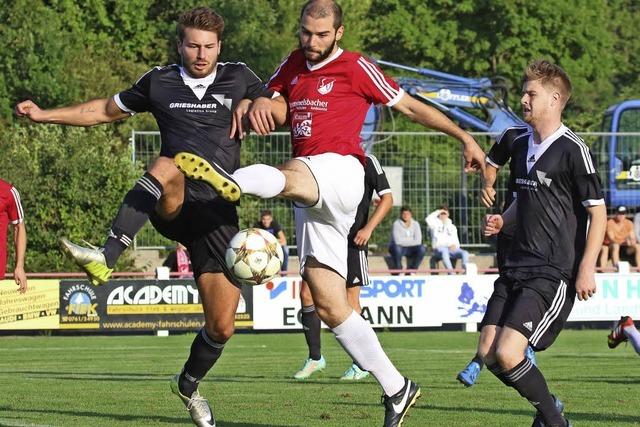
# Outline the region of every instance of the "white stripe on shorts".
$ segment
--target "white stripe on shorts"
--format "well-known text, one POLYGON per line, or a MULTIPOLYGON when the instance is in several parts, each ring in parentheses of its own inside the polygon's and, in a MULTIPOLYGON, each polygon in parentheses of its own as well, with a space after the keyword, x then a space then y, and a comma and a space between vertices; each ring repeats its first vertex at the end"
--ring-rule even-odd
POLYGON ((530 343, 535 347, 539 341, 541 337, 549 328, 559 315, 565 302, 567 285, 564 281, 560 281, 560 284, 549 309, 545 313, 541 321, 529 339, 530 343))

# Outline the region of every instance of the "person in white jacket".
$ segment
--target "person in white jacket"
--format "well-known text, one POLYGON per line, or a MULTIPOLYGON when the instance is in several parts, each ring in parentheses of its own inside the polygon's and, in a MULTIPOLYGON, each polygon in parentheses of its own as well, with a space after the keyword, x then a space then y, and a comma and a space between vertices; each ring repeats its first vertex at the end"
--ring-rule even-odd
POLYGON ((446 269, 453 270, 452 260, 461 259, 463 268, 466 268, 469 254, 466 250, 461 249, 456 226, 453 223, 449 216, 449 210, 447 206, 442 206, 428 215, 425 220, 430 232, 433 251, 432 256, 432 266, 438 260, 442 260, 446 269))

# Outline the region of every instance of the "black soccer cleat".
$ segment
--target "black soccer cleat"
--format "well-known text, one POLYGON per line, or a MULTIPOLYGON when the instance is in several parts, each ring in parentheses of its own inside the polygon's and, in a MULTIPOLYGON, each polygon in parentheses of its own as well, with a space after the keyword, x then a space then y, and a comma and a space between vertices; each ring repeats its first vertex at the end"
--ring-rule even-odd
MULTIPOLYGON (((532 427, 556 427, 554 426, 547 426, 544 422, 543 417, 539 414, 537 414, 533 422, 532 427)), ((565 425, 561 426, 557 426, 560 427, 572 427, 572 425, 570 421, 565 417, 563 417, 565 425)))
POLYGON ((385 407, 385 412, 384 427, 398 427, 402 425, 404 417, 408 411, 410 407, 414 405, 416 401, 421 395, 420 386, 407 378, 405 378, 405 384, 403 388, 393 396, 387 396, 383 394, 382 398, 382 402, 385 407))

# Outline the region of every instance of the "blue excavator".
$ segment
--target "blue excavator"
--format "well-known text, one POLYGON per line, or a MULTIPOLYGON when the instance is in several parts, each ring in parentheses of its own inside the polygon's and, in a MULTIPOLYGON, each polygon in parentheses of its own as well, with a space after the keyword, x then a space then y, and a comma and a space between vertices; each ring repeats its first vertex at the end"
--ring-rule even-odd
MULTIPOLYGON (((425 68, 417 68, 382 60, 375 60, 380 65, 414 73, 420 77, 396 77, 396 82, 410 95, 438 109, 462 127, 471 131, 486 132, 498 137, 507 127, 527 125, 508 105, 506 80, 499 78, 467 78, 425 68)), ((590 146, 597 163, 608 206, 624 205, 631 208, 640 207, 640 136, 633 134, 640 131, 640 100, 628 100, 609 107, 605 112, 600 137, 590 146)), ((372 107, 369 111, 362 130, 362 136, 365 148, 370 151, 376 139, 375 132, 379 127, 382 116, 382 108, 372 107)))

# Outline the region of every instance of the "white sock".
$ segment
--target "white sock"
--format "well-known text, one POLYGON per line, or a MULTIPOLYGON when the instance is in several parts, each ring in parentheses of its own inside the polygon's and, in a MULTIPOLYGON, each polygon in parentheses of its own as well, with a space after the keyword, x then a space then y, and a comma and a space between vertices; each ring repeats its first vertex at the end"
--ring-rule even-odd
POLYGON ((635 326, 630 326, 623 328, 623 331, 626 336, 631 343, 637 353, 640 355, 640 333, 636 328, 635 326))
POLYGON ((243 194, 248 194, 263 198, 273 198, 280 194, 284 188, 286 179, 283 173, 278 169, 274 167, 262 164, 256 164, 238 169, 231 175, 239 186, 243 194))
POLYGON ((405 382, 404 378, 398 371, 385 353, 372 327, 359 315, 354 311, 344 322, 332 329, 337 339, 345 350, 362 369, 370 372, 379 382, 387 396, 391 396, 395 394, 403 388, 405 382))

